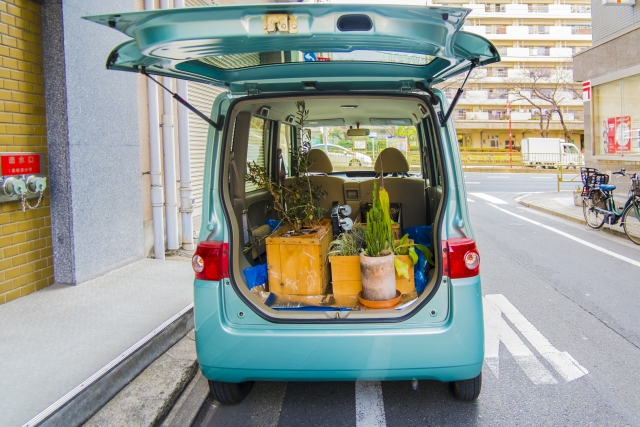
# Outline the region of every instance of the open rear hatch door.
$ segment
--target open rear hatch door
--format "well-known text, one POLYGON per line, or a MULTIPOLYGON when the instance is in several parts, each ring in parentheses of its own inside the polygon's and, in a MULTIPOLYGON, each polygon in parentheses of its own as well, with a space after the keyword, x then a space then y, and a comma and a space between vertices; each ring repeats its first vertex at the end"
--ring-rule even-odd
POLYGON ((492 43, 480 36, 460 30, 470 9, 427 6, 397 6, 333 4, 318 4, 273 4, 218 6, 150 11, 92 16, 86 18, 115 29, 133 38, 114 49, 107 60, 107 68, 179 78, 226 87, 235 94, 287 92, 307 90, 366 90, 370 91, 407 89, 432 85, 477 66, 498 62, 500 57, 492 43))

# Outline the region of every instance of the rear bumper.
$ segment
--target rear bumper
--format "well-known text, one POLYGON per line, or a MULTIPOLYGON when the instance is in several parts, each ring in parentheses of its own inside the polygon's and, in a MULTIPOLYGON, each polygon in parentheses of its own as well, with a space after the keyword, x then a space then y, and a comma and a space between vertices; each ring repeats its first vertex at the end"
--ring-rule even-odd
MULTIPOLYGON (((257 324, 246 325, 230 322, 229 318, 237 315, 237 305, 226 311, 221 309, 222 283, 195 281, 195 318, 197 355, 203 374, 208 379, 229 382, 257 380, 303 381, 310 380, 333 381, 426 379, 449 381, 473 378, 481 372, 484 354, 484 336, 480 282, 479 277, 454 280, 450 286, 450 305, 448 320, 437 325, 418 322, 425 318, 419 313, 407 321, 398 323, 340 324, 275 324, 260 318, 257 324)), ((245 306, 247 312, 255 313, 245 306)))

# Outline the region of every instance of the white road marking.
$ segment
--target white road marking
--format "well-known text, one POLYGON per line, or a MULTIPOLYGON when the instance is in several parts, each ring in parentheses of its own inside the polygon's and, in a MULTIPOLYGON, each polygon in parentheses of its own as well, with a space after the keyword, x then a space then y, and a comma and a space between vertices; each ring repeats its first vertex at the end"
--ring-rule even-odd
POLYGON ((470 202, 475 203, 475 200, 474 200, 467 198, 467 201, 470 202))
POLYGON ((640 268, 640 262, 606 249, 576 237, 570 234, 528 218, 508 211, 492 204, 489 205, 505 213, 541 227, 570 239, 598 251, 606 254, 640 268))
POLYGON ((381 384, 379 381, 372 382, 356 381, 355 386, 356 414, 356 427, 386 427, 386 421, 381 384))
POLYGON ((590 372, 583 367, 567 352, 561 352, 554 347, 502 294, 495 294, 493 295, 486 295, 484 298, 494 304, 533 346, 553 367, 567 382, 580 378, 590 372))
POLYGON ((499 356, 500 340, 505 346, 525 373, 534 384, 556 384, 557 381, 511 328, 502 317, 500 309, 487 297, 483 298, 485 330, 485 361, 497 379, 499 376, 499 356))
POLYGON ((468 193, 473 196, 478 197, 487 201, 494 204, 506 204, 508 203, 500 199, 484 193, 468 193))

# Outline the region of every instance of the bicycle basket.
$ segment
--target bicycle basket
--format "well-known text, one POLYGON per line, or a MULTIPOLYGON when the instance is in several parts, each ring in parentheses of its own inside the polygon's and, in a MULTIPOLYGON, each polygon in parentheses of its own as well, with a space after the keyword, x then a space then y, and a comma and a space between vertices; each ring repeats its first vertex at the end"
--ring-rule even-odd
POLYGON ((639 197, 640 197, 640 178, 632 180, 632 189, 634 196, 639 197))
POLYGON ((589 177, 594 175, 598 173, 598 169, 594 168, 581 167, 580 170, 583 186, 587 186, 589 177))
POLYGON ((585 186, 588 187, 592 188, 597 185, 608 184, 609 179, 609 175, 600 173, 595 173, 591 175, 588 175, 585 186))

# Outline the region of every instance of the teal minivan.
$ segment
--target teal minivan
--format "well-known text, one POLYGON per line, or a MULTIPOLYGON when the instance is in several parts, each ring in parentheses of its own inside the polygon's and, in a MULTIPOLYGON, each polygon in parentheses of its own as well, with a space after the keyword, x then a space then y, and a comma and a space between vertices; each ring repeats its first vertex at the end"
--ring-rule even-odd
MULTIPOLYGON (((469 218, 466 193, 452 111, 463 89, 459 89, 450 106, 436 85, 457 76, 462 87, 473 68, 500 61, 497 50, 487 39, 461 30, 469 9, 426 6, 386 6, 302 3, 245 5, 164 10, 95 16, 87 18, 120 31, 133 39, 115 48, 106 62, 109 69, 190 80, 222 87, 226 91, 215 100, 210 114, 201 115, 210 125, 207 145, 202 227, 194 260, 195 329, 198 361, 214 398, 223 403, 239 403, 249 392, 254 381, 438 380, 449 383, 453 394, 461 400, 475 400, 480 393, 484 348, 484 335, 479 258, 469 218), (392 204, 399 207, 400 226, 421 236, 434 255, 432 263, 417 263, 415 291, 402 296, 401 303, 387 309, 367 309, 352 298, 332 294, 330 285, 322 295, 283 295, 247 274, 267 262, 263 239, 255 238, 278 217, 271 194, 246 180, 248 158, 265 168, 276 185, 287 185, 300 144, 300 123, 295 121, 298 101, 303 101, 308 114, 303 124, 320 144, 336 144, 371 158, 375 165, 333 164, 324 150, 313 150, 316 161, 309 173, 326 194, 321 201, 327 219, 332 215, 332 205, 349 206, 340 212, 357 222, 371 199, 374 184, 383 182, 392 204)), ((304 266, 293 266, 299 275, 304 266)))

